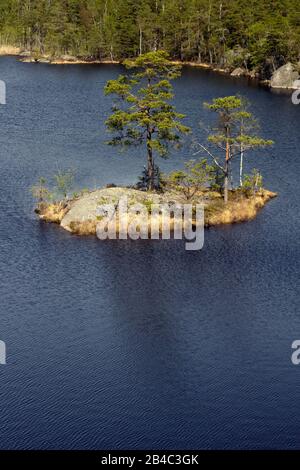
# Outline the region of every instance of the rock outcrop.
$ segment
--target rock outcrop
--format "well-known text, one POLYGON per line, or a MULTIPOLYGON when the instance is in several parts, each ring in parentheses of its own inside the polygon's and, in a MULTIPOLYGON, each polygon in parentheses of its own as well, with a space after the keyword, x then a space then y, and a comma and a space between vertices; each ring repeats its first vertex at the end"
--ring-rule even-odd
POLYGON ((158 194, 153 194, 129 188, 114 187, 112 188, 108 188, 96 190, 82 196, 74 200, 70 204, 70 208, 61 221, 61 226, 67 230, 73 232, 73 227, 78 226, 78 224, 85 223, 93 221, 97 221, 99 211, 99 207, 109 204, 113 204, 117 207, 120 198, 127 197, 129 206, 130 205, 137 203, 143 204, 150 200, 153 203, 159 203, 166 202, 167 198, 163 197, 158 194))
POLYGON ((240 67, 239 67, 235 69, 234 69, 232 73, 231 74, 232 77, 238 77, 245 76, 247 73, 248 72, 244 69, 240 67))
POLYGON ((288 63, 276 70, 272 76, 270 84, 271 88, 294 89, 300 88, 300 84, 295 84, 296 81, 300 79, 300 76, 296 66, 295 67, 292 63, 288 63))

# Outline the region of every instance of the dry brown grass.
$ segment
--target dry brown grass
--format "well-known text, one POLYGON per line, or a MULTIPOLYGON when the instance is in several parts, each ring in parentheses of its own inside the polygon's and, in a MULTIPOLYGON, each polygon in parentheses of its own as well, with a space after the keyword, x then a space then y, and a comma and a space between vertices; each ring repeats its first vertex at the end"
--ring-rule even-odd
POLYGON ((63 218, 67 212, 68 210, 68 206, 66 203, 60 202, 58 203, 40 203, 37 208, 36 211, 39 215, 40 219, 41 219, 47 222, 55 223, 60 224, 63 218))
POLYGON ((207 226, 211 226, 223 224, 230 224, 252 220, 255 218, 259 210, 262 209, 269 200, 277 196, 274 192, 263 190, 262 191, 253 196, 247 197, 244 195, 233 194, 227 205, 226 206, 222 200, 216 200, 207 206, 205 213, 205 223, 207 226))
POLYGON ((10 45, 1 45, 0 48, 0 56, 11 55, 19 55, 21 51, 19 47, 14 46, 10 45))
POLYGON ((72 221, 70 224, 70 229, 72 233, 83 236, 92 235, 96 235, 96 229, 98 221, 96 220, 88 220, 84 221, 80 221, 82 222, 76 221, 72 221))

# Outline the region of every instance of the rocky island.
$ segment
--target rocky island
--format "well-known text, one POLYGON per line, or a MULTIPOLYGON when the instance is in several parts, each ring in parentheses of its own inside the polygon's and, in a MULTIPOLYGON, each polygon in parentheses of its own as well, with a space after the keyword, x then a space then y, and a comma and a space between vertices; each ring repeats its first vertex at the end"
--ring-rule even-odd
POLYGON ((196 227, 236 223, 253 219, 261 208, 276 194, 264 189, 262 175, 255 167, 250 174, 244 174, 244 164, 249 152, 273 145, 273 141, 262 138, 257 132, 259 126, 250 110, 248 100, 239 96, 228 96, 216 98, 203 104, 213 115, 206 140, 194 138, 189 148, 194 158, 184 163, 184 167, 174 170, 169 174, 163 174, 157 163, 158 157, 168 158, 171 149, 178 150, 183 144, 183 136, 192 134, 192 129, 182 122, 186 116, 178 111, 171 101, 174 97, 172 81, 181 75, 180 67, 171 62, 166 51, 162 50, 143 54, 133 61, 129 60, 125 62, 129 75, 121 75, 116 79, 108 80, 104 88, 105 95, 112 97, 111 114, 105 122, 106 128, 112 137, 106 144, 126 150, 129 146, 142 146, 146 160, 143 172, 133 187, 119 187, 112 185, 93 191, 85 191, 69 197, 74 175, 71 170, 59 171, 54 177, 55 185, 52 191, 47 187, 45 178, 41 178, 39 184, 32 189, 38 201, 37 213, 42 220, 57 223, 67 231, 80 235, 99 234, 98 228, 114 220, 114 238, 132 225, 143 226, 144 233, 151 231, 155 223, 157 232, 164 233, 164 218, 167 212, 169 229, 175 231, 187 223, 196 227), (239 186, 234 186, 234 178, 239 175, 239 186), (122 209, 126 198, 126 212, 122 209), (201 211, 201 221, 198 215, 201 211), (187 218, 185 211, 189 211, 187 218))
MULTIPOLYGON (((121 198, 127 197, 129 205, 141 204, 146 207, 151 219, 151 205, 160 204, 166 204, 171 207, 175 204, 187 204, 186 199, 180 194, 174 191, 168 191, 163 193, 144 191, 121 187, 111 187, 84 193, 72 199, 49 203, 42 202, 37 205, 36 212, 40 219, 46 222, 55 223, 64 229, 78 235, 96 235, 96 228, 99 221, 99 207, 109 204, 114 204, 117 210, 118 203, 121 198)), ((205 222, 206 227, 244 222, 254 219, 267 202, 276 197, 276 193, 262 189, 254 194, 245 194, 238 190, 232 190, 229 194, 229 202, 225 204, 220 194, 213 191, 199 191, 193 199, 193 205, 204 204, 205 222)))

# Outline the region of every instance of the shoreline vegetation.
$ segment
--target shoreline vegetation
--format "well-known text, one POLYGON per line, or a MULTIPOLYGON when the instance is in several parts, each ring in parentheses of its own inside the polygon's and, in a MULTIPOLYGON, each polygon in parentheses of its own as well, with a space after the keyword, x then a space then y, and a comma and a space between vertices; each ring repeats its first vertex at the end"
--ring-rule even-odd
MULTIPOLYGON (((193 67, 207 70, 234 78, 245 78, 255 83, 272 89, 291 90, 299 89, 299 85, 295 86, 294 83, 299 77, 295 71, 298 67, 300 71, 299 65, 287 63, 275 71, 270 79, 261 78, 260 74, 254 70, 251 71, 241 67, 222 67, 204 62, 179 60, 170 60, 173 65, 193 67), (281 70, 291 67, 288 78, 285 77, 282 83, 276 84, 272 78, 281 70), (293 79, 289 78, 294 74, 293 79)), ((38 54, 32 53, 23 50, 19 47, 11 45, 2 45, 0 48, 0 56, 16 56, 20 62, 36 64, 39 63, 53 65, 113 65, 122 65, 125 60, 101 59, 78 57, 66 54, 59 56, 52 56, 48 54, 38 54)))
MULTIPOLYGON (((69 55, 65 55, 54 57, 48 54, 33 54, 28 51, 25 51, 18 47, 11 45, 2 45, 0 48, 0 56, 17 56, 22 63, 47 63, 53 65, 73 65, 114 64, 119 65, 123 63, 123 60, 101 59, 103 60, 93 59, 86 59, 69 55)), ((206 63, 191 61, 186 61, 172 60, 171 63, 175 65, 184 66, 188 66, 206 69, 225 74, 231 74, 232 71, 206 63)), ((255 74, 250 72, 246 75, 243 73, 235 75, 236 77, 247 76, 253 79, 259 79, 255 74)))
MULTIPOLYGON (((160 193, 153 191, 142 191, 131 188, 117 187, 112 187, 89 191, 84 191, 82 195, 78 195, 73 198, 56 202, 40 202, 35 210, 41 221, 58 224, 64 229, 76 235, 96 235, 96 228, 99 221, 98 210, 103 205, 114 204, 117 210, 119 198, 127 197, 130 205, 140 204, 144 205, 148 212, 148 229, 150 233, 151 224, 155 223, 151 216, 150 204, 167 204, 170 208, 175 204, 183 204, 187 202, 182 196, 174 191, 168 191, 164 193, 160 193)), ((247 193, 237 190, 230 190, 229 195, 229 202, 225 204, 220 193, 210 190, 198 191, 193 200, 193 204, 204 204, 204 224, 206 228, 217 226, 246 222, 254 219, 260 211, 271 199, 275 198, 277 194, 265 189, 261 189, 254 193, 247 193)), ((160 217, 159 223, 160 231, 162 222, 160 217)))
POLYGON ((6 0, 0 7, 0 46, 9 53, 16 54, 18 47, 23 61, 57 64, 81 64, 122 63, 130 58, 134 60, 142 55, 164 50, 173 62, 211 69, 219 73, 231 74, 235 77, 244 76, 279 89, 297 89, 296 81, 300 79, 300 49, 299 0, 270 0, 262 2, 255 0, 187 0, 96 0, 6 0))

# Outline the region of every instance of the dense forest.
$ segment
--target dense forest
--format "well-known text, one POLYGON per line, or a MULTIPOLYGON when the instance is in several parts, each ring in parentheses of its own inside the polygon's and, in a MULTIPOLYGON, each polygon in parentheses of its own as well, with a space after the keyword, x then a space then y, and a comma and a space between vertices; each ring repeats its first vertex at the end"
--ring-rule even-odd
POLYGON ((216 65, 220 67, 245 67, 249 70, 256 69, 266 76, 271 74, 273 70, 290 60, 296 62, 300 60, 300 0, 122 0, 0 0, 0 37, 1 45, 14 45, 36 54, 49 54, 53 56, 72 55, 85 58, 118 60, 128 57, 134 57, 146 52, 161 49, 167 50, 172 58, 185 61, 198 61, 216 65))

